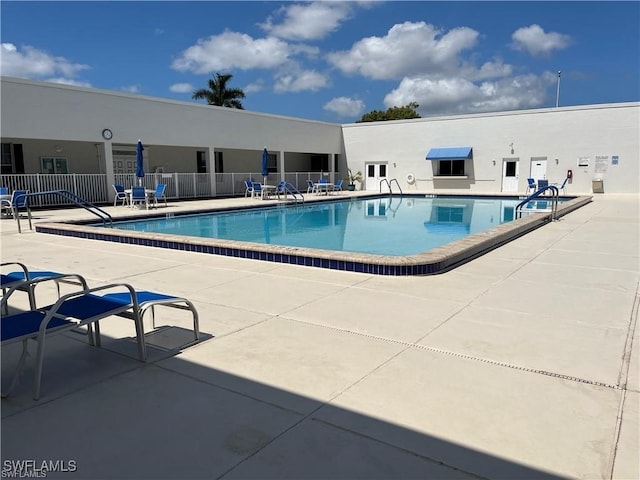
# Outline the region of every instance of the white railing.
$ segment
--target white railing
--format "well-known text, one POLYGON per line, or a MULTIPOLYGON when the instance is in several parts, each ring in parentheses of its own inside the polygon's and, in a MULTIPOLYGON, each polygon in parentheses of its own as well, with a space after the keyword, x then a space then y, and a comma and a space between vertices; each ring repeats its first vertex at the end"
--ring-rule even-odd
MULTIPOLYGON (((154 189, 158 183, 165 183, 167 186, 165 194, 168 199, 212 198, 222 196, 243 196, 246 188, 244 182, 248 178, 261 182, 263 178, 260 172, 239 172, 235 173, 215 173, 215 195, 213 190, 210 174, 186 173, 156 173, 146 174, 141 183, 145 188, 154 189)), ((108 182, 106 174, 2 174, 0 178, 0 186, 7 187, 10 192, 14 190, 27 190, 31 193, 59 190, 66 190, 94 204, 105 204, 113 201, 114 189, 108 182)), ((304 193, 307 188, 307 179, 317 181, 321 174, 320 172, 287 172, 283 178, 304 193)), ((69 205, 68 201, 57 195, 43 195, 30 199, 30 206, 50 206, 69 205)), ((128 188, 139 183, 134 174, 114 174, 114 182, 128 188)), ((271 173, 267 179, 268 183, 277 184, 282 176, 278 173, 271 173)))
MULTIPOLYGON (((12 174, 10 175, 0 175, 0 186, 7 187, 10 192, 14 190, 26 190, 31 193, 58 190, 66 190, 92 203, 100 203, 109 201, 106 178, 105 174, 12 174)), ((67 200, 56 195, 44 195, 30 199, 30 206, 52 206, 69 204, 67 200)))

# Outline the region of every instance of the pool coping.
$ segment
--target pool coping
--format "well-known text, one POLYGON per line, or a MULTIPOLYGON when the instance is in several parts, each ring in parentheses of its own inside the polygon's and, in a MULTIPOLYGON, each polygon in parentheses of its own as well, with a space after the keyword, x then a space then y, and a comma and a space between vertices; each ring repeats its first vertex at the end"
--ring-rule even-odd
MULTIPOLYGON (((530 213, 523 217, 422 253, 405 256, 392 256, 275 245, 227 240, 111 229, 87 225, 88 221, 78 222, 48 222, 35 224, 35 232, 96 240, 179 250, 257 260, 380 275, 405 276, 443 273, 527 233, 553 220, 551 212, 530 213)), ((592 201, 592 196, 580 196, 559 204, 557 210, 557 219, 592 201)), ((231 208, 224 210, 238 210, 231 208)))

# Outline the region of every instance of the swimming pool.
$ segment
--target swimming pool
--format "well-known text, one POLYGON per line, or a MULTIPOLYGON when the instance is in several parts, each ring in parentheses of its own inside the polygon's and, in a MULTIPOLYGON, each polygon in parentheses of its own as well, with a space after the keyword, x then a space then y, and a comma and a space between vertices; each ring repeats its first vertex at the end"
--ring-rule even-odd
MULTIPOLYGON (((305 247, 259 242, 259 234, 248 241, 222 238, 210 238, 180 235, 177 229, 167 230, 163 233, 115 228, 94 225, 94 220, 58 223, 36 223, 36 232, 58 235, 215 255, 381 275, 426 275, 444 272, 487 252, 551 221, 551 213, 535 213, 510 221, 513 215, 513 206, 519 199, 515 197, 500 197, 497 204, 492 197, 475 197, 472 210, 466 204, 467 197, 431 195, 431 207, 421 201, 426 195, 380 196, 361 194, 361 207, 354 201, 342 206, 342 210, 352 208, 360 217, 350 225, 335 226, 335 218, 344 215, 332 199, 316 197, 305 198, 305 205, 319 203, 323 208, 315 215, 323 216, 328 226, 339 231, 340 248, 350 248, 351 236, 358 235, 359 225, 372 224, 374 229, 365 239, 370 243, 375 242, 382 224, 395 225, 393 216, 414 216, 419 211, 419 222, 411 228, 422 231, 437 230, 442 224, 432 221, 439 218, 464 234, 449 232, 451 242, 412 254, 383 254, 336 250, 337 246, 323 241, 320 248, 305 247), (480 216, 478 220, 466 210, 485 211, 488 215, 480 216), (395 209, 400 202, 404 207, 395 209), (432 209, 427 215, 426 208, 432 209), (484 224, 485 229, 478 228, 484 224)), ((192 208, 190 215, 174 215, 175 210, 140 211, 137 215, 146 220, 164 220, 171 216, 178 226, 182 221, 191 222, 190 217, 199 217, 191 214, 231 211, 235 214, 246 212, 254 217, 243 221, 262 232, 263 239, 281 236, 282 229, 295 231, 294 219, 284 225, 281 219, 264 221, 268 216, 268 209, 248 210, 247 199, 235 199, 232 207, 220 208, 218 200, 211 200, 211 208, 192 208)), ((558 205, 557 218, 590 202, 591 196, 571 198, 558 205)), ((409 235, 405 232, 398 243, 407 243, 409 235)), ((264 202, 265 207, 277 205, 276 200, 264 202)), ((179 208, 186 213, 188 205, 183 203, 179 208)), ((232 225, 223 221, 224 228, 230 229, 232 225)), ((294 211, 301 206, 288 206, 294 211)))
MULTIPOLYGON (((344 200, 292 206, 278 206, 228 212, 218 212, 158 218, 115 223, 112 227, 126 230, 229 240, 235 241, 370 254, 402 256, 418 254, 514 220, 514 210, 519 200, 511 198, 452 198, 386 197, 344 200)), ((531 207, 542 209, 551 206, 548 200, 537 200, 531 207)))

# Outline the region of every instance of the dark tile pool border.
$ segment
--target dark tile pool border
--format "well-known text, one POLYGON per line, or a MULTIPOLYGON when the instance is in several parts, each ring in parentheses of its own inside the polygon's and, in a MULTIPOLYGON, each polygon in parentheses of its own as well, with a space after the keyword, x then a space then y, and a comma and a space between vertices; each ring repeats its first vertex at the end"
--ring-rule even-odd
MULTIPOLYGON (((416 255, 406 256, 389 256, 261 244, 257 243, 202 238, 102 228, 89 225, 84 222, 52 223, 39 223, 35 225, 36 232, 87 239, 153 247, 281 263, 378 275, 400 276, 423 275, 442 273, 481 255, 552 221, 551 213, 534 213, 491 229, 416 255)), ((590 202, 592 196, 583 196, 571 199, 558 205, 558 218, 590 202)))

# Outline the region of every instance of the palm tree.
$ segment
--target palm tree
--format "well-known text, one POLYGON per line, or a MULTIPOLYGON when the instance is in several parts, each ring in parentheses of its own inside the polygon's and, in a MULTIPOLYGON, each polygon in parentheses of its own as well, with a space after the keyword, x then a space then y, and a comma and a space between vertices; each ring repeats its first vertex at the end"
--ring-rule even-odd
POLYGON ((223 106, 230 108, 245 109, 239 99, 246 97, 244 93, 241 89, 225 87, 227 83, 234 75, 216 73, 214 77, 208 80, 208 89, 205 88, 194 91, 192 99, 205 99, 209 105, 223 106))

